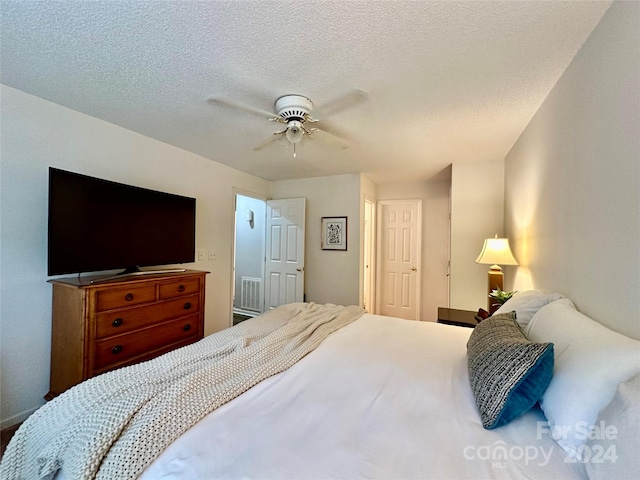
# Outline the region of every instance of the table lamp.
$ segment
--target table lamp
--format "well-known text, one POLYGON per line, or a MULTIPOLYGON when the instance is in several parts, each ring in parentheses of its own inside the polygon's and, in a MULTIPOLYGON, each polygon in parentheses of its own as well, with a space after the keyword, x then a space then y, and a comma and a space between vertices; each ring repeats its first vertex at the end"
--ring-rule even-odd
MULTIPOLYGON (((508 238, 498 238, 496 234, 495 238, 489 238, 484 240, 484 244, 480 253, 475 262, 481 264, 490 264, 491 266, 488 272, 488 294, 494 290, 498 289, 503 290, 503 274, 500 265, 519 265, 511 251, 508 238)), ((490 296, 488 299, 488 311, 491 313, 496 310, 492 307, 490 296)))

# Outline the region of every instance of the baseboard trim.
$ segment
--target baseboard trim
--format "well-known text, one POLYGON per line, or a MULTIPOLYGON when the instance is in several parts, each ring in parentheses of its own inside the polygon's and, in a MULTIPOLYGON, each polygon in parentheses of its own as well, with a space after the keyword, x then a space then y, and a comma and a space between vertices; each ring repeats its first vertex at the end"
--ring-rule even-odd
POLYGON ((13 426, 21 423, 25 420, 40 407, 36 407, 31 409, 30 409, 2 420, 0 423, 0 430, 4 430, 13 426))

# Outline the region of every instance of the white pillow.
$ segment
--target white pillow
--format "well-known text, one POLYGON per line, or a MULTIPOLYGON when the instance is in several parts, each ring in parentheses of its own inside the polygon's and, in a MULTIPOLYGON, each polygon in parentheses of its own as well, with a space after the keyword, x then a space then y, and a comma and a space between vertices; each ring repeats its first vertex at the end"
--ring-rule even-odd
POLYGON ((592 456, 585 464, 586 470, 590 480, 627 480, 636 479, 640 470, 640 457, 638 453, 638 446, 640 442, 640 375, 626 382, 620 384, 612 402, 600 412, 597 421, 598 428, 585 445, 589 448, 584 451, 592 456))
POLYGON ((499 314, 508 313, 512 311, 516 311, 516 319, 523 331, 534 315, 539 309, 552 302, 561 298, 562 295, 555 293, 549 294, 545 294, 538 290, 527 290, 515 294, 500 307, 494 314, 499 314))
POLYGON ((538 311, 533 317, 524 330, 525 336, 530 339, 531 330, 535 330, 534 336, 541 335, 551 335, 558 340, 554 344, 554 349, 556 356, 562 351, 564 351, 573 337, 566 336, 566 327, 564 319, 570 317, 570 311, 577 311, 576 307, 570 299, 566 298, 551 302, 538 311), (540 322, 540 327, 536 328, 537 322, 540 322), (558 307, 563 304, 566 308, 558 307), (548 307, 553 304, 555 307, 548 307))
POLYGON ((588 438, 587 430, 595 424, 600 411, 611 402, 619 384, 640 373, 640 341, 632 339, 609 329, 579 312, 565 300, 559 300, 544 307, 536 314, 529 325, 527 338, 534 342, 554 342, 554 375, 540 402, 541 407, 549 423, 551 436, 571 455, 582 461, 587 450, 583 446, 588 438))

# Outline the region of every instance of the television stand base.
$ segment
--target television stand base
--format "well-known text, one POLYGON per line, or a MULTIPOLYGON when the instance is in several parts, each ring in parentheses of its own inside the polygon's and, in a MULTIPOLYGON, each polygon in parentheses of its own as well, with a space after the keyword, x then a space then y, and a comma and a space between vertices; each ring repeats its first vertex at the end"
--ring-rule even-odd
POLYGON ((141 270, 130 271, 132 270, 126 270, 117 274, 105 277, 97 278, 91 280, 89 284, 94 284, 106 282, 118 279, 123 278, 134 276, 151 275, 158 274, 179 273, 187 271, 185 268, 169 268, 167 269, 141 270))

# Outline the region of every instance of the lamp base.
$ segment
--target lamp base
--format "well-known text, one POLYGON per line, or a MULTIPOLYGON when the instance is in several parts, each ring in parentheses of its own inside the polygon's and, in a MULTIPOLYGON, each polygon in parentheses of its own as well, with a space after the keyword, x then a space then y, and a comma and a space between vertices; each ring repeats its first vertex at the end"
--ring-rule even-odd
MULTIPOLYGON (((504 276, 501 267, 494 265, 489 268, 488 274, 488 294, 497 289, 503 290, 503 282, 504 276)), ((494 303, 491 297, 488 296, 487 309, 491 315, 501 306, 497 304, 495 305, 492 304, 494 303)))

